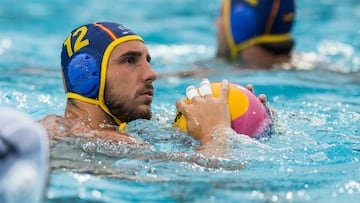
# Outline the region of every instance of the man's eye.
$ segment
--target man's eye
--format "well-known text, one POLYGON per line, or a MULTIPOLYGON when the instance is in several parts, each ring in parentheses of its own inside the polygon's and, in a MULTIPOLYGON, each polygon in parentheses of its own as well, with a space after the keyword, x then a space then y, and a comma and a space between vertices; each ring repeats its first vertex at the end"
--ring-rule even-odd
POLYGON ((133 57, 129 57, 125 59, 125 62, 130 64, 134 64, 135 62, 135 58, 133 57))

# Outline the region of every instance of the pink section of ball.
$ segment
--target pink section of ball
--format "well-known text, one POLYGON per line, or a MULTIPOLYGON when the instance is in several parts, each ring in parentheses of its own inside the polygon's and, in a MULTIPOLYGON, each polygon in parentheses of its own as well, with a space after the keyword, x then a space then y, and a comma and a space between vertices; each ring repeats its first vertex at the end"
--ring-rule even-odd
POLYGON ((251 92, 245 88, 238 86, 247 96, 249 100, 249 107, 247 111, 242 115, 231 122, 232 128, 238 133, 247 135, 251 137, 255 137, 266 131, 270 126, 271 122, 271 120, 264 106, 256 96, 251 92))

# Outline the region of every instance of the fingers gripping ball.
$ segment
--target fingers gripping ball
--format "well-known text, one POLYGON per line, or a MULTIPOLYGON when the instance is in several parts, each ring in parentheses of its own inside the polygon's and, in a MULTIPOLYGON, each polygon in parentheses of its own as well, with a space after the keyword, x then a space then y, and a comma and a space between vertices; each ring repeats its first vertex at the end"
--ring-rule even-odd
MULTIPOLYGON (((265 107, 261 102, 252 92, 245 88, 241 86, 234 83, 230 83, 228 98, 229 109, 231 116, 231 125, 234 130, 238 133, 247 135, 251 137, 257 137, 263 133, 269 130, 271 126, 271 120, 265 107)), ((185 117, 179 112, 176 112, 176 115, 174 123, 174 127, 178 128, 183 131, 187 130, 185 117)), ((216 83, 211 83, 211 87, 214 97, 219 97, 221 86, 221 82, 214 82, 216 83)), ((185 98, 186 103, 190 103, 190 99, 185 98)), ((217 116, 215 115, 208 115, 211 116, 217 116)))

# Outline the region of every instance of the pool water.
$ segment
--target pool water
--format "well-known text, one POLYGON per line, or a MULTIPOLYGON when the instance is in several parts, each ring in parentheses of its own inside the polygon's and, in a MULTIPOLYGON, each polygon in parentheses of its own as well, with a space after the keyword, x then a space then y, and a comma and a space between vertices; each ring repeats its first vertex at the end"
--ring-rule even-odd
MULTIPOLYGON (((265 93, 271 106, 277 110, 277 133, 267 140, 255 140, 243 136, 233 137, 228 150, 231 155, 231 159, 206 158, 193 154, 198 143, 183 133, 174 130, 171 125, 175 115, 175 101, 184 97, 187 85, 198 85, 201 78, 160 78, 155 83, 155 96, 153 104, 153 118, 149 121, 138 120, 129 124, 130 134, 152 144, 153 148, 137 149, 124 145, 114 145, 105 141, 89 142, 85 140, 71 139, 52 146, 53 167, 45 202, 223 202, 359 202, 360 195, 360 29, 356 26, 360 20, 360 2, 356 0, 337 1, 333 0, 297 0, 297 20, 293 30, 296 41, 295 52, 304 53, 308 61, 320 61, 319 68, 312 70, 290 71, 237 71, 207 75, 211 82, 224 79, 244 85, 252 83, 257 93, 265 93)), ((167 72, 191 69, 193 61, 211 58, 214 54, 216 29, 213 22, 219 10, 220 0, 207 1, 175 0, 158 0, 86 1, 54 0, 47 3, 38 0, 30 1, 19 1, 3 0, 0 9, 0 70, 0 105, 13 107, 29 113, 36 120, 53 113, 63 115, 65 100, 59 65, 61 44, 70 31, 78 25, 94 21, 116 21, 128 26, 145 39, 153 59, 152 66, 158 72, 167 72)), ((306 61, 302 61, 302 67, 308 67, 306 61)))

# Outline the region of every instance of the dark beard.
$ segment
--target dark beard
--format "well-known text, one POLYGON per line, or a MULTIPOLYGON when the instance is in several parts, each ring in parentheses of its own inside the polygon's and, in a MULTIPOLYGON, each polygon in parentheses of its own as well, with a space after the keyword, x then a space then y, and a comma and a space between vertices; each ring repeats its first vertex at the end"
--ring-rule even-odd
MULTIPOLYGON (((128 102, 128 98, 123 98, 116 100, 110 99, 112 98, 105 93, 105 103, 109 109, 110 113, 123 122, 129 122, 138 119, 145 119, 150 120, 152 116, 152 113, 150 107, 151 104, 146 104, 149 105, 149 108, 145 109, 144 108, 140 108, 139 105, 133 102, 128 102)), ((142 103, 142 107, 146 106, 142 103)), ((140 94, 135 94, 138 95, 140 94)))

